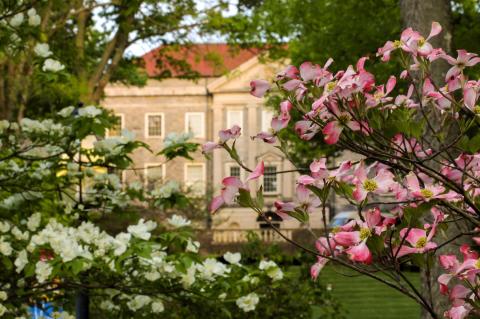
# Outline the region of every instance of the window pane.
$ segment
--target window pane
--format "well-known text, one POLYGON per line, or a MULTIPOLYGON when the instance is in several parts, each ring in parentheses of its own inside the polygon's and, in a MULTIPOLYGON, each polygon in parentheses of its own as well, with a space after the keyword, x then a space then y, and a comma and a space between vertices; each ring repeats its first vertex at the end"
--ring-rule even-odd
POLYGON ((163 169, 162 165, 158 166, 147 167, 146 170, 146 176, 145 176, 147 187, 148 190, 151 191, 156 188, 161 187, 163 180, 163 169))
POLYGON ((277 176, 276 171, 277 173, 277 167, 275 166, 265 166, 264 171, 264 183, 263 187, 265 192, 277 192, 277 186, 278 188, 277 181, 277 176))
POLYGON ((227 128, 231 128, 232 126, 237 125, 241 127, 243 126, 243 111, 237 110, 235 111, 228 111, 227 114, 227 128))
POLYGON ((108 136, 119 136, 121 135, 122 125, 123 125, 121 116, 115 116, 117 122, 108 130, 108 136))
POLYGON ((230 166, 230 169, 229 176, 238 177, 240 178, 240 167, 238 166, 230 166))
POLYGON ((186 168, 186 186, 190 187, 194 193, 199 194, 203 194, 204 192, 205 183, 204 178, 204 172, 203 165, 187 165, 186 168))
POLYGON ((194 113, 192 114, 187 114, 187 131, 193 133, 194 138, 195 137, 203 137, 204 135, 204 117, 202 113, 194 113))
POLYGON ((148 118, 148 135, 151 136, 161 136, 162 134, 162 115, 149 115, 148 118))
POLYGON ((273 116, 273 112, 272 111, 264 110, 262 112, 262 125, 261 130, 265 132, 267 132, 270 130, 271 126, 271 121, 273 116))

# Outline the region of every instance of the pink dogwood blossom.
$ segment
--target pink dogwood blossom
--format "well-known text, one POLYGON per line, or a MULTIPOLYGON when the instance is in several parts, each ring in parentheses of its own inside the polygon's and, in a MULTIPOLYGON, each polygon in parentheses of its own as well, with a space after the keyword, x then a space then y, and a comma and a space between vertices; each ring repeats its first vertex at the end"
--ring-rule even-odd
POLYGON ((453 77, 455 77, 463 71, 465 67, 470 67, 475 65, 480 62, 480 57, 473 53, 469 53, 465 50, 457 50, 457 54, 458 54, 456 59, 448 55, 444 55, 443 57, 452 67, 448 71, 445 77, 446 82, 453 77))
POLYGON ((250 86, 251 88, 250 93, 254 96, 259 98, 264 96, 266 92, 270 89, 270 84, 268 81, 262 80, 255 80, 250 82, 250 86))
POLYGON ((353 193, 353 197, 356 201, 360 202, 366 199, 367 195, 371 193, 379 195, 384 195, 390 192, 394 184, 393 175, 391 172, 385 169, 379 169, 376 173, 374 177, 370 178, 368 176, 372 167, 366 168, 363 162, 360 162, 354 172, 355 180, 355 189, 353 193))

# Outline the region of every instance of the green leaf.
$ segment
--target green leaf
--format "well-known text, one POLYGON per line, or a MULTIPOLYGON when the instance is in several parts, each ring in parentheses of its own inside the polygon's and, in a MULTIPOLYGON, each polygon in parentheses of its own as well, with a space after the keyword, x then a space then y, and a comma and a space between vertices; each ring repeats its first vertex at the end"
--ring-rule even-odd
POLYGON ((468 143, 468 151, 472 153, 476 153, 480 148, 480 134, 477 134, 477 135, 470 139, 470 140, 468 143))
POLYGON ((7 257, 6 256, 2 256, 2 262, 6 269, 8 270, 12 270, 13 268, 13 264, 11 260, 7 257))
POLYGON ((76 275, 80 273, 83 269, 83 261, 80 259, 76 259, 70 263, 70 266, 74 275, 76 275))
POLYGON ((404 219, 407 221, 408 225, 412 226, 413 227, 421 224, 419 220, 425 214, 429 212, 433 206, 435 202, 436 201, 431 201, 427 203, 423 203, 416 207, 408 207, 404 208, 404 219))
POLYGON ((296 208, 295 211, 291 212, 286 212, 288 215, 302 223, 307 223, 309 220, 309 214, 303 210, 296 208))
POLYGON ((264 205, 263 189, 263 185, 261 185, 256 194, 256 199, 257 207, 261 209, 263 209, 264 205))
POLYGON ((239 190, 238 203, 243 207, 248 207, 255 208, 256 206, 254 204, 249 191, 241 188, 239 190))

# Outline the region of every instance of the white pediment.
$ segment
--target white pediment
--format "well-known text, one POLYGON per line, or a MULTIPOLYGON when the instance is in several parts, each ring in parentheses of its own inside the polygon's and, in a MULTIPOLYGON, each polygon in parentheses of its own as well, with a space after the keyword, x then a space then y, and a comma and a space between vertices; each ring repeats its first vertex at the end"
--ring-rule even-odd
POLYGON ((260 61, 258 57, 253 57, 227 74, 217 79, 208 85, 208 89, 210 93, 233 92, 246 92, 250 90, 250 81, 257 79, 261 79, 270 80, 278 72, 282 69, 282 64, 277 62, 263 63, 260 61))

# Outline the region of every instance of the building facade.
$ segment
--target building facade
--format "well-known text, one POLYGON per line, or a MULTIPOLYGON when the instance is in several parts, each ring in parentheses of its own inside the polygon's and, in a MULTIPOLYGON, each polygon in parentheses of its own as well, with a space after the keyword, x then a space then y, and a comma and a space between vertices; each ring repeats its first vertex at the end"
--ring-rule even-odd
MULTIPOLYGON (((222 179, 227 176, 238 176, 245 179, 246 173, 224 151, 218 150, 214 151, 210 161, 199 152, 193 155, 194 160, 176 159, 167 163, 164 159, 156 155, 162 148, 164 138, 170 133, 192 132, 194 141, 200 143, 217 140, 219 130, 231 127, 236 124, 242 128, 242 135, 237 141, 236 146, 243 163, 252 168, 263 160, 265 164, 265 171, 269 173, 255 185, 251 185, 252 189, 263 183, 265 195, 265 212, 272 211, 273 202, 278 199, 290 200, 294 197, 296 173, 281 173, 294 168, 274 146, 249 138, 259 132, 268 130, 274 111, 264 108, 262 100, 249 95, 249 84, 252 79, 268 79, 281 69, 280 63, 264 64, 260 62, 258 56, 250 52, 241 52, 229 57, 225 51, 226 45, 207 45, 202 50, 206 52, 214 51, 223 55, 228 72, 219 74, 199 62, 188 57, 190 63, 199 70, 201 77, 195 80, 172 78, 160 81, 151 78, 145 87, 139 88, 113 84, 107 87, 103 105, 114 112, 121 120, 121 128, 136 133, 136 138, 149 144, 154 153, 141 150, 133 154, 135 168, 123 173, 126 181, 141 180, 148 189, 154 187, 157 181, 175 180, 185 185, 194 186, 196 192, 210 196, 220 191, 222 179)), ((226 207, 213 216, 212 225, 214 232, 214 241, 223 242, 243 240, 245 230, 259 231, 265 228, 265 224, 252 210, 239 207, 226 207)), ((288 234, 292 230, 305 227, 295 220, 278 220, 274 218, 276 224, 288 234)), ((323 228, 323 223, 320 212, 315 212, 311 218, 311 228, 323 228)), ((151 61, 148 54, 144 57, 149 74, 154 74, 151 61)), ((119 130, 114 130, 108 134, 119 134, 119 130)))

